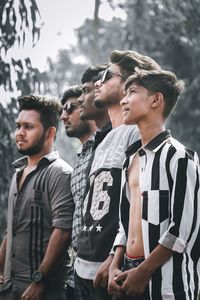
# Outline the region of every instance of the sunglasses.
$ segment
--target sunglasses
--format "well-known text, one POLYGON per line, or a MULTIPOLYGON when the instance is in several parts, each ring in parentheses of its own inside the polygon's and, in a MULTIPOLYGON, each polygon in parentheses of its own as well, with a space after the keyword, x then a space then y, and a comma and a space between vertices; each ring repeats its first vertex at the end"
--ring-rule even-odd
POLYGON ((66 104, 63 108, 64 111, 66 111, 66 113, 70 114, 79 107, 79 104, 74 103, 70 102, 66 103, 66 104))
POLYGON ((118 73, 114 72, 109 69, 106 69, 103 73, 100 79, 101 83, 105 82, 112 78, 113 76, 117 76, 122 78, 122 79, 126 80, 126 77, 118 73))

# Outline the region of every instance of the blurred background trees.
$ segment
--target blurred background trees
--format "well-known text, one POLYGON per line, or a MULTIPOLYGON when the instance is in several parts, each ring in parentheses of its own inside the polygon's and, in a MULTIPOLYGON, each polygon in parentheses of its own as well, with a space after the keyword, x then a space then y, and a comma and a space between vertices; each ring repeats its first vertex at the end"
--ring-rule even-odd
MULTIPOLYGON (((2 219, 7 202, 7 197, 10 179, 12 172, 11 163, 17 156, 13 141, 14 123, 16 111, 16 97, 31 93, 38 93, 52 95, 59 98, 66 87, 80 82, 82 73, 89 65, 108 61, 112 49, 135 50, 152 57, 165 68, 173 71, 186 82, 186 89, 176 109, 168 123, 168 127, 173 130, 173 135, 179 139, 185 144, 193 148, 200 154, 200 77, 199 73, 200 65, 200 9, 199 0, 143 0, 95 0, 94 19, 86 19, 82 25, 74 31, 78 42, 67 49, 60 49, 55 60, 50 57, 47 58, 47 67, 45 71, 40 71, 32 65, 30 57, 23 60, 11 58, 8 62, 7 53, 16 43, 23 44, 28 33, 32 35, 33 45, 35 45, 40 36, 40 29, 43 22, 35 0, 19 0, 17 9, 14 4, 18 0, 2 0, 0 6, 0 48, 1 52, 0 63, 0 92, 2 88, 9 93, 9 101, 5 101, 1 96, 0 111, 0 168, 5 171, 1 173, 0 182, 0 200, 1 204, 0 217, 2 219), (106 3, 113 9, 113 16, 117 9, 121 11, 123 17, 114 17, 110 22, 99 17, 101 6, 106 3)), ((60 152, 72 166, 75 159, 74 147, 70 143, 71 139, 67 139, 61 132, 57 144, 60 152)))

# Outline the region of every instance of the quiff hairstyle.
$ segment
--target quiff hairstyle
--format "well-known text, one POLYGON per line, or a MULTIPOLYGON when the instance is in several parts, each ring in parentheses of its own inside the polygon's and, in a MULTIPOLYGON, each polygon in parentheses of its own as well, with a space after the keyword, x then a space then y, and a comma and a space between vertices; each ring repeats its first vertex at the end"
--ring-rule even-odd
POLYGON ((106 63, 104 64, 100 64, 91 66, 86 69, 82 76, 81 80, 82 84, 86 83, 87 82, 93 82, 93 83, 100 79, 101 75, 101 72, 105 70, 109 67, 110 64, 106 63))
POLYGON ((141 54, 135 51, 127 51, 115 50, 111 52, 110 59, 111 63, 116 64, 120 67, 121 72, 124 77, 126 78, 135 72, 136 67, 141 69, 148 70, 153 70, 160 69, 160 68, 159 64, 149 57, 141 54))
POLYGON ((142 86, 148 90, 149 94, 161 93, 163 96, 165 105, 163 113, 164 119, 165 117, 166 119, 176 106, 179 96, 184 89, 184 83, 182 80, 178 80, 175 74, 172 72, 164 70, 153 70, 149 71, 138 69, 136 69, 135 73, 129 77, 125 83, 125 92, 134 82, 137 86, 138 85, 142 86))
POLYGON ((50 127, 55 127, 57 131, 58 130, 60 117, 61 109, 61 107, 59 103, 56 99, 50 98, 44 96, 38 95, 29 95, 21 97, 16 101, 18 101, 19 107, 19 113, 23 110, 33 110, 37 111, 40 115, 40 120, 45 130, 49 128, 50 127))
POLYGON ((76 98, 80 97, 80 96, 82 93, 82 86, 80 85, 74 85, 70 87, 65 90, 62 96, 61 100, 61 104, 64 105, 68 99, 73 97, 76 98))

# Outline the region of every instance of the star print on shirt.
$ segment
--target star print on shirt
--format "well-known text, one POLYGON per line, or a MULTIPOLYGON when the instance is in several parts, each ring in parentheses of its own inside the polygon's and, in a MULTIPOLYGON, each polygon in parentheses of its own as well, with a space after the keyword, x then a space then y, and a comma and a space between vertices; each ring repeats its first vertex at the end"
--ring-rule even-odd
POLYGON ((101 229, 104 227, 100 226, 100 224, 96 226, 96 232, 99 232, 97 231, 101 232, 101 229))

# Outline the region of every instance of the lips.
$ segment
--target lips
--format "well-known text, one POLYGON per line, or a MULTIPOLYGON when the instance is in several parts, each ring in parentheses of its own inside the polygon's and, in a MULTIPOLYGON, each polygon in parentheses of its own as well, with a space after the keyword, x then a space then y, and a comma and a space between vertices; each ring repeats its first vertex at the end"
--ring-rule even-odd
POLYGON ((68 128, 72 125, 70 123, 64 123, 65 128, 68 128))

